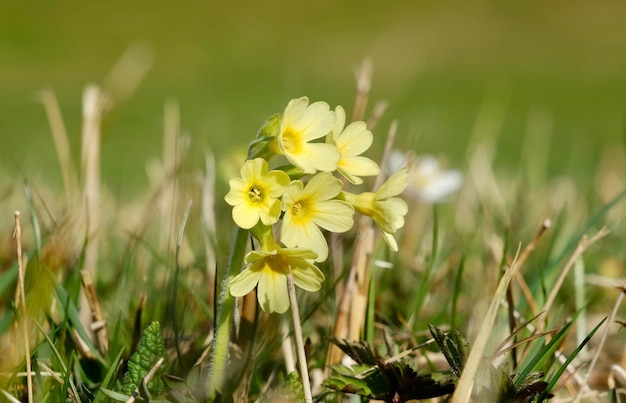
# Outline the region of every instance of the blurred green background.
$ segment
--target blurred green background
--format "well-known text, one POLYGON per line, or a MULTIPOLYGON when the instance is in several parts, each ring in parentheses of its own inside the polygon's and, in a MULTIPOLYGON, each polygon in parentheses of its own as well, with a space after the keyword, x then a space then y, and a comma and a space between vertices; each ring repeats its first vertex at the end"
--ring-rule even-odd
POLYGON ((267 1, 220 3, 195 0, 136 2, 113 0, 105 2, 5 1, 0 6, 0 186, 22 174, 60 186, 57 162, 45 113, 35 94, 47 84, 56 91, 78 159, 81 91, 87 83, 101 82, 130 43, 141 41, 150 45, 154 54, 154 65, 134 95, 106 122, 103 146, 103 175, 106 185, 121 197, 129 197, 146 186, 145 161, 161 154, 164 101, 175 98, 180 104, 182 130, 192 136, 197 157, 210 146, 219 156, 250 141, 264 118, 283 109, 288 100, 304 95, 351 109, 355 91, 354 70, 367 55, 375 62, 371 101, 386 99, 390 106, 377 131, 379 146, 392 119, 399 119, 398 145, 447 157, 449 166, 464 169, 467 143, 483 104, 493 105, 493 123, 502 118, 496 163, 515 171, 520 163, 520 152, 530 116, 538 110, 551 122, 549 175, 567 174, 585 175, 605 144, 620 144, 623 138, 626 85, 626 3, 622 1, 563 1, 543 2, 357 1, 273 2, 267 1))

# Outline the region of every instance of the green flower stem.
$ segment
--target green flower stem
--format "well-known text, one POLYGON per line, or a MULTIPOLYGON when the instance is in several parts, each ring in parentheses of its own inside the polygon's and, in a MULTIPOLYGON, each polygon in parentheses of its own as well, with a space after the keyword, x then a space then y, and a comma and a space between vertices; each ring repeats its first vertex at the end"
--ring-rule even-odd
POLYGON ((242 266, 248 238, 248 231, 238 227, 232 249, 227 268, 223 279, 220 297, 218 302, 217 325, 213 342, 208 388, 208 396, 211 401, 214 397, 216 392, 222 388, 225 374, 225 368, 228 356, 228 350, 230 339, 230 332, 235 304, 235 298, 229 293, 229 284, 232 278, 236 276, 240 271, 242 266))
POLYGON ((294 334, 296 342, 296 348, 298 355, 298 360, 300 368, 301 380, 304 393, 304 399, 306 403, 312 403, 312 394, 309 377, 308 368, 304 346, 299 311, 297 304, 296 293, 293 275, 290 271, 287 275, 289 297, 294 327, 294 334))

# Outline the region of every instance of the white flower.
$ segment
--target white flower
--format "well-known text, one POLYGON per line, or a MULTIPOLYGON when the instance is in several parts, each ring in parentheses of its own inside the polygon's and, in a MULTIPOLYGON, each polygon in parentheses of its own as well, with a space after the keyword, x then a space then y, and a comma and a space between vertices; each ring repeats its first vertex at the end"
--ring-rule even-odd
POLYGON ((405 165, 409 165, 408 187, 407 185, 406 193, 428 203, 438 203, 443 201, 449 196, 460 188, 463 178, 461 173, 456 170, 442 170, 437 159, 431 155, 425 155, 418 157, 410 156, 395 149, 390 155, 388 165, 390 169, 405 165))

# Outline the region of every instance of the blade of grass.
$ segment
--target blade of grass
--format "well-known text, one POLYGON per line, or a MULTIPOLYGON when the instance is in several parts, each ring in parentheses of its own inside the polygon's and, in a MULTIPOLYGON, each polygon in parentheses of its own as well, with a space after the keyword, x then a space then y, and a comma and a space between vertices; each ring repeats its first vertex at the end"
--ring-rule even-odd
MULTIPOLYGON (((38 327, 41 333, 48 344, 54 355, 58 361, 61 368, 61 372, 65 378, 67 376, 67 381, 75 396, 79 396, 72 377, 67 374, 72 372, 68 370, 68 365, 66 365, 62 356, 56 347, 53 341, 38 322, 35 321, 36 326, 38 327)), ((70 364, 74 360, 70 359, 70 364)), ((75 354, 72 352, 72 356, 75 354)))
MULTIPOLYGON (((586 374, 583 383, 579 392, 574 402, 578 402, 582 398, 582 394, 586 388, 588 381, 589 377, 593 371, 602 351, 610 329, 608 325, 603 334, 600 342, 596 350, 596 352, 590 364, 586 374)), ((626 292, 626 286, 617 287, 621 292, 618 297, 615 303, 612 311, 609 317, 609 324, 614 322, 626 292)))
POLYGON ((450 318, 450 325, 452 329, 456 329, 457 315, 457 308, 458 300, 461 291, 463 274, 465 266, 465 256, 462 256, 460 261, 455 280, 454 288, 452 298, 452 306, 450 318))
POLYGON ((428 293, 430 289, 431 282, 430 281, 432 272, 434 268, 437 257, 438 250, 439 216, 436 205, 433 205, 433 225, 432 232, 431 255, 421 280, 421 284, 418 292, 414 294, 414 296, 409 303, 409 309, 407 313, 410 321, 416 326, 418 325, 418 319, 428 293))
POLYGON ((541 402, 547 398, 548 394, 552 389, 568 366, 590 340, 600 327, 606 321, 607 317, 601 320, 590 333, 574 351, 570 354, 565 362, 561 366, 554 375, 548 385, 539 397, 537 401, 541 402))
POLYGON ((375 281, 370 278, 367 306, 365 329, 365 340, 372 345, 374 345, 375 333, 374 325, 375 319, 376 292, 375 281))
POLYGON ((626 197, 626 189, 621 192, 605 205, 594 215, 590 218, 582 229, 574 236, 571 239, 564 248, 559 255, 548 263, 548 267, 559 265, 557 264, 578 247, 579 240, 587 233, 592 230, 609 211, 619 203, 622 198, 626 197))
POLYGON ((580 312, 577 312, 573 319, 568 322, 547 344, 542 347, 524 367, 521 371, 518 372, 515 378, 515 386, 519 387, 522 383, 528 374, 538 367, 540 363, 552 355, 560 343, 562 339, 568 332, 580 312))
POLYGON ((519 256, 519 248, 516 256, 510 268, 506 270, 498 285, 498 286, 488 310, 482 323, 473 347, 470 351, 464 370, 460 377, 458 385, 455 392, 452 397, 452 403, 464 403, 470 401, 475 379, 478 375, 480 365, 492 329, 495 323, 498 308, 506 292, 508 286, 518 268, 517 261, 517 256, 519 256))
POLYGON ((65 312, 72 327, 77 333, 98 361, 105 365, 105 361, 98 350, 89 339, 88 334, 80 320, 78 312, 74 303, 70 300, 67 292, 60 283, 56 277, 52 276, 54 285, 57 293, 57 297, 58 302, 61 306, 60 312, 65 312))
POLYGON ((113 360, 112 360, 108 370, 100 385, 100 387, 92 403, 98 403, 106 397, 102 389, 108 388, 116 378, 120 367, 122 363, 121 358, 125 348, 121 347, 119 352, 113 360))
MULTIPOLYGON (((76 400, 76 401, 80 399, 75 383, 72 376, 72 371, 68 370, 64 375, 64 380, 62 390, 65 395, 63 401, 72 400, 76 400), (73 394, 73 398, 68 396, 68 390, 73 394)), ((76 354, 75 350, 72 350, 70 356, 69 362, 66 368, 73 368, 76 358, 76 354)))

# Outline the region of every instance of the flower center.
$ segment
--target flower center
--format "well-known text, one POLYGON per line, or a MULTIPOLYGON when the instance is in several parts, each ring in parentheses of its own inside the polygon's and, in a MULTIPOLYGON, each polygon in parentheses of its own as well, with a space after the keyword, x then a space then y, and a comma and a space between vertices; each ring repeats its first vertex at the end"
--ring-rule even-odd
POLYGON ((263 194, 260 188, 254 186, 253 185, 248 192, 248 196, 251 201, 254 202, 261 202, 263 197, 263 194))
POLYGON ((284 132, 282 136, 282 146, 285 152, 290 153, 298 153, 300 150, 302 142, 301 135, 299 132, 291 128, 287 128, 284 132))
POLYGON ((299 202, 295 203, 294 203, 291 210, 292 211, 292 215, 296 217, 299 216, 302 211, 303 207, 301 203, 299 202))

